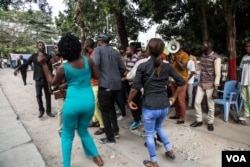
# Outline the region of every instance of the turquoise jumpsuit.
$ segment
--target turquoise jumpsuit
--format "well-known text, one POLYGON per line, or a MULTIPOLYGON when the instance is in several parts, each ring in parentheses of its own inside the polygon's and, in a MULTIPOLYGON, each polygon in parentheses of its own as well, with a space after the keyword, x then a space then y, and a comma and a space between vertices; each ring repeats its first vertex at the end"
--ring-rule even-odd
POLYGON ((91 70, 90 70, 87 58, 84 56, 83 58, 85 67, 81 69, 77 69, 73 67, 68 63, 64 63, 64 71, 67 84, 67 89, 66 98, 63 106, 62 119, 62 130, 61 139, 63 158, 63 163, 64 167, 70 167, 71 156, 72 144, 74 138, 75 132, 76 127, 81 140, 85 155, 88 157, 95 157, 99 155, 97 148, 91 136, 88 131, 88 126, 93 116, 95 107, 94 100, 94 95, 92 89, 90 80, 91 78, 91 70))

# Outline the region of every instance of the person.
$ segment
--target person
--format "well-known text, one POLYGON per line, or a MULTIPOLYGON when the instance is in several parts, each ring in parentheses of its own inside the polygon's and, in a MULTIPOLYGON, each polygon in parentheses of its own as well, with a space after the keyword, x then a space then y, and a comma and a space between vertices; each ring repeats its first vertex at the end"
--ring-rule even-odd
MULTIPOLYGON (((62 126, 62 109, 66 95, 66 91, 67 85, 65 81, 63 80, 62 82, 55 86, 54 86, 52 90, 57 103, 58 122, 58 130, 57 128, 60 137, 61 136, 62 126)), ((56 72, 58 68, 61 64, 65 62, 59 53, 58 45, 56 42, 53 47, 54 47, 54 50, 55 56, 51 58, 50 63, 52 64, 53 72, 52 70, 53 75, 56 75, 56 72)))
POLYGON ((121 77, 125 71, 125 66, 119 54, 116 50, 109 46, 110 38, 108 34, 102 33, 97 36, 97 43, 98 47, 96 47, 94 53, 93 60, 97 67, 100 73, 98 95, 99 107, 101 111, 103 119, 104 124, 104 128, 106 137, 100 139, 100 142, 104 144, 107 143, 116 143, 115 137, 119 139, 119 128, 117 122, 117 117, 115 109, 115 99, 116 101, 118 91, 121 89, 121 77))
POLYGON ((187 67, 189 74, 187 90, 188 100, 188 108, 191 108, 192 107, 193 99, 193 92, 194 76, 196 72, 195 69, 195 64, 191 57, 190 56, 189 54, 189 60, 187 66, 187 67))
MULTIPOLYGON (((122 81, 122 86, 121 91, 120 89, 117 95, 116 103, 118 107, 118 114, 120 109, 120 116, 116 119, 119 121, 124 120, 126 117, 126 110, 125 106, 127 101, 127 91, 126 91, 128 83, 126 82, 128 81, 123 78, 122 77, 121 83, 122 81)), ((127 60, 128 58, 126 54, 126 49, 127 47, 123 45, 122 45, 118 48, 119 52, 119 53, 126 67, 127 60)))
MULTIPOLYGON (((28 67, 27 66, 23 66, 25 67, 20 68, 20 71, 24 85, 26 85, 27 71, 28 67)), ((17 61, 17 66, 15 67, 21 66, 23 64, 27 62, 27 60, 22 58, 24 57, 21 55, 20 55, 18 60, 17 61)))
POLYGON ((196 93, 195 102, 194 102, 196 121, 189 126, 193 127, 197 127, 202 126, 202 113, 201 104, 204 94, 206 94, 206 97, 208 105, 208 117, 207 121, 208 123, 207 128, 210 132, 214 130, 213 121, 214 123, 214 112, 215 110, 213 97, 212 96, 214 89, 218 89, 219 84, 220 86, 221 68, 221 60, 220 56, 216 53, 213 51, 214 44, 212 40, 204 40, 202 50, 203 52, 200 63, 200 77, 196 93))
POLYGON ((93 91, 91 85, 91 77, 98 79, 98 71, 93 61, 85 56, 81 57, 81 52, 82 48, 78 38, 71 34, 67 34, 62 37, 58 44, 59 51, 64 60, 67 60, 67 62, 59 66, 55 76, 53 77, 49 70, 45 60, 45 55, 40 52, 39 55, 39 61, 45 73, 46 77, 48 81, 52 85, 56 85, 60 83, 65 79, 67 85, 67 89, 65 101, 63 106, 62 119, 63 117, 62 126, 62 131, 61 138, 63 158, 63 167, 70 167, 71 161, 71 157, 72 143, 74 138, 75 128, 77 124, 77 130, 81 140, 86 157, 93 157, 93 161, 99 166, 103 166, 103 162, 100 156, 96 146, 91 136, 88 131, 88 127, 89 123, 93 116, 95 104, 93 91))
POLYGON ((137 109, 138 107, 136 103, 133 100, 137 93, 143 88, 144 92, 142 100, 142 116, 146 137, 147 148, 150 156, 150 160, 144 160, 143 164, 148 167, 158 167, 155 147, 154 136, 155 131, 158 133, 164 145, 166 151, 164 155, 168 157, 174 161, 175 158, 170 141, 162 126, 164 120, 168 113, 170 104, 174 102, 179 94, 182 90, 183 85, 185 85, 185 82, 171 66, 170 64, 162 61, 161 55, 164 49, 165 45, 161 39, 157 38, 151 38, 147 46, 146 51, 150 56, 149 60, 145 62, 140 64, 137 69, 136 75, 131 89, 129 94, 128 101, 128 106, 133 109, 137 109), (169 77, 170 76, 175 79, 177 85, 178 85, 176 90, 173 96, 168 99, 168 95, 166 93, 166 89, 165 87, 169 77))
POLYGON ((14 72, 14 75, 17 75, 18 72, 21 68, 26 67, 27 67, 33 63, 34 65, 33 80, 35 80, 35 82, 36 96, 39 108, 39 113, 38 118, 39 118, 43 117, 45 110, 43 105, 42 96, 42 90, 44 91, 46 102, 46 112, 49 117, 54 117, 54 114, 52 114, 51 109, 51 94, 49 86, 44 74, 44 72, 37 60, 39 53, 44 53, 44 54, 46 57, 46 61, 49 66, 49 70, 52 71, 52 67, 50 63, 51 56, 45 53, 45 46, 44 42, 40 41, 37 44, 38 52, 33 54, 28 58, 27 62, 17 67, 14 72))
MULTIPOLYGON (((186 82, 187 83, 183 86, 183 90, 178 97, 174 105, 175 109, 175 115, 170 117, 170 119, 178 119, 177 122, 177 124, 184 124, 185 122, 186 103, 186 91, 187 87, 188 75, 187 64, 189 59, 188 55, 183 49, 183 42, 180 40, 176 41, 179 43, 180 47, 177 53, 172 55, 170 62, 172 66, 176 71, 186 82)), ((176 90, 176 86, 177 88, 175 81, 171 81, 171 89, 173 94, 176 90)))
POLYGON ((127 47, 125 45, 121 45, 118 49, 119 51, 119 53, 125 65, 126 65, 127 60, 126 49, 127 47))
POLYGON ((238 78, 238 81, 241 81, 241 94, 243 101, 243 105, 244 115, 238 119, 241 120, 249 120, 250 118, 250 82, 250 41, 248 42, 247 42, 245 46, 246 53, 247 54, 243 56, 240 65, 240 74, 238 78))
MULTIPOLYGON (((96 124, 98 124, 99 129, 93 133, 95 134, 93 135, 100 135, 104 133, 104 125, 101 112, 98 105, 99 104, 97 96, 98 92, 98 80, 93 78, 94 79, 91 79, 92 88, 94 93, 95 101, 95 108, 94 115, 92 119, 92 121, 89 126, 90 127, 95 127, 96 124)), ((87 56, 92 59, 94 54, 94 48, 95 44, 93 40, 94 39, 89 38, 84 41, 84 46, 83 46, 85 50, 87 56)))
MULTIPOLYGON (((139 57, 136 53, 136 47, 133 45, 131 45, 127 47, 126 52, 127 56, 126 71, 127 69, 125 76, 123 77, 125 81, 127 81, 127 89, 126 87, 128 94, 132 86, 133 80, 128 80, 126 78, 126 74, 133 68, 137 61, 138 62, 140 59, 140 55, 139 57)), ((136 96, 134 97, 133 101, 137 104, 138 108, 134 110, 132 109, 130 109, 133 119, 130 123, 129 129, 132 130, 137 129, 141 124, 142 126, 141 117, 141 109, 140 105, 141 101, 141 92, 138 92, 136 96)))

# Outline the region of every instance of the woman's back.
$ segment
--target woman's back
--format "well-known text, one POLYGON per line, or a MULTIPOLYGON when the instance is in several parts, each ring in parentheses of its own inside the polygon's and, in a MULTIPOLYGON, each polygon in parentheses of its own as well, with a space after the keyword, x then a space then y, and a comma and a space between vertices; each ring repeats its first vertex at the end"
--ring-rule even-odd
POLYGON ((94 103, 94 99, 93 92, 91 86, 91 71, 89 67, 88 61, 86 57, 83 57, 84 64, 84 68, 76 68, 72 67, 72 65, 68 63, 64 63, 64 69, 65 77, 67 84, 67 90, 65 103, 68 104, 69 102, 71 106, 74 107, 72 104, 79 106, 80 105, 84 106, 87 105, 93 105, 94 103))

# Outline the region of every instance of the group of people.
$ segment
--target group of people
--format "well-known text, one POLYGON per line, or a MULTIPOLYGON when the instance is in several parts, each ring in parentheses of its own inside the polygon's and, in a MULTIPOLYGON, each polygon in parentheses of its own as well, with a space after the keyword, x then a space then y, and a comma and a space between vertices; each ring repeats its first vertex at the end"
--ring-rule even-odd
MULTIPOLYGON (((146 136, 146 144, 150 158, 150 160, 144 160, 143 163, 146 167, 158 167, 157 160, 154 137, 156 132, 158 137, 165 147, 165 156, 173 160, 176 158, 169 139, 162 125, 169 111, 170 106, 174 105, 176 114, 169 119, 177 119, 177 124, 184 124, 185 120, 186 102, 186 90, 188 93, 188 107, 192 106, 193 98, 189 93, 192 92, 193 78, 197 71, 197 65, 195 57, 190 53, 184 52, 182 41, 178 41, 180 48, 177 53, 172 54, 167 61, 163 60, 163 54, 165 46, 163 40, 156 38, 152 38, 148 43, 145 54, 146 58, 136 51, 136 47, 131 45, 124 48, 126 56, 125 61, 118 51, 109 46, 110 36, 102 32, 97 38, 97 46, 95 49, 95 43, 92 39, 88 39, 81 44, 78 38, 70 34, 63 36, 59 42, 53 46, 57 57, 52 58, 44 52, 44 42, 38 42, 38 53, 33 54, 28 60, 17 67, 14 73, 16 75, 19 70, 33 62, 34 64, 34 77, 36 88, 36 95, 39 108, 39 118, 43 117, 45 110, 42 103, 42 89, 43 87, 46 99, 46 112, 49 117, 55 117, 51 112, 51 105, 50 98, 51 92, 60 92, 59 98, 57 98, 57 103, 59 123, 59 133, 61 137, 61 141, 64 167, 70 167, 72 146, 75 130, 76 128, 81 140, 86 157, 92 157, 94 162, 99 166, 103 166, 104 163, 92 138, 88 131, 88 127, 98 126, 100 128, 93 134, 97 135, 105 133, 106 137, 100 139, 100 143, 116 143, 116 139, 119 138, 119 127, 117 121, 123 119, 126 115, 125 109, 126 101, 134 119, 128 127, 132 130, 143 124, 146 136), (115 104, 116 102, 122 112, 122 117, 117 118, 115 104), (171 86, 171 96, 169 97, 165 86, 171 86), (62 91, 67 94, 61 95, 62 91)), ((203 125, 202 118, 201 101, 205 93, 208 104, 208 114, 207 127, 209 131, 213 131, 214 111, 214 102, 212 96, 213 90, 218 88, 220 84, 220 76, 221 60, 218 54, 214 52, 213 48, 214 44, 210 39, 203 42, 203 53, 200 63, 200 77, 194 102, 196 120, 189 126, 196 127, 203 125)), ((240 68, 243 69, 242 76, 243 94, 245 118, 250 118, 249 92, 250 80, 249 72, 250 52, 250 42, 246 46, 247 55, 243 57, 240 68)))

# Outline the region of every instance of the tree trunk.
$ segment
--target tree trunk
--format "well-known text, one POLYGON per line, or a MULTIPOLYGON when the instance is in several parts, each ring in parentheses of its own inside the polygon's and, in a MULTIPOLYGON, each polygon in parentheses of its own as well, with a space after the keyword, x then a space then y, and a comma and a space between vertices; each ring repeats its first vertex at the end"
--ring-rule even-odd
POLYGON ((206 8, 207 4, 206 6, 206 2, 205 0, 201 0, 200 3, 197 3, 197 10, 201 11, 200 12, 200 20, 199 18, 200 22, 202 35, 202 41, 207 40, 209 36, 208 28, 207 23, 207 17, 206 8))
POLYGON ((119 39, 121 43, 121 45, 126 46, 128 46, 128 41, 127 34, 125 26, 125 20, 123 14, 120 12, 116 12, 115 15, 117 26, 117 28, 119 39))
POLYGON ((85 25, 82 15, 83 15, 83 11, 79 8, 78 8, 75 13, 75 14, 74 18, 77 23, 78 23, 80 30, 80 39, 82 43, 84 42, 86 38, 85 35, 85 25))
POLYGON ((229 80, 236 80, 236 68, 237 70, 236 63, 236 26, 235 17, 236 9, 235 4, 235 0, 222 0, 222 4, 224 15, 225 20, 227 25, 227 49, 229 54, 228 67, 228 72, 229 80))

